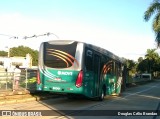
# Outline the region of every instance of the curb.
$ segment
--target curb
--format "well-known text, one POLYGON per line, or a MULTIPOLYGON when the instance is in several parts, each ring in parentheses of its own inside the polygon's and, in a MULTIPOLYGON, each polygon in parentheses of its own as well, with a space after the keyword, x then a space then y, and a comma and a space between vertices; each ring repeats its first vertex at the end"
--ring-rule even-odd
POLYGON ((8 104, 14 104, 26 102, 35 101, 46 100, 52 98, 56 98, 60 96, 56 95, 49 95, 35 94, 24 94, 20 92, 21 93, 19 93, 12 95, 1 95, 0 98, 0 106, 8 104))
POLYGON ((21 99, 15 99, 5 100, 1 100, 0 103, 0 107, 2 105, 11 104, 15 104, 25 102, 32 101, 36 101, 36 98, 32 97, 31 98, 21 99))

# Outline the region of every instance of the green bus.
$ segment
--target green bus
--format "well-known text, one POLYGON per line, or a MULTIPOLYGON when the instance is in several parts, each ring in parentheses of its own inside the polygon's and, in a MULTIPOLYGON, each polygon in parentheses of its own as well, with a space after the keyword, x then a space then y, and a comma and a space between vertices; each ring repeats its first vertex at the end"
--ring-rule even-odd
POLYGON ((53 41, 44 42, 40 45, 39 56, 38 70, 37 77, 37 91, 46 91, 53 92, 61 94, 66 94, 70 97, 78 95, 82 95, 91 98, 95 98, 99 100, 103 100, 105 95, 112 95, 114 94, 119 95, 121 92, 121 90, 123 79, 124 64, 122 59, 110 52, 102 48, 89 44, 83 42, 68 40, 57 40, 53 41))

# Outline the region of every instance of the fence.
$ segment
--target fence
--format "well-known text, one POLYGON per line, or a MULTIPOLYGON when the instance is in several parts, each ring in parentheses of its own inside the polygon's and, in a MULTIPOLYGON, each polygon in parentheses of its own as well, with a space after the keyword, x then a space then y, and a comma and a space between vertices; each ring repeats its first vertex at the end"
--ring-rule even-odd
MULTIPOLYGON (((31 91, 37 90, 36 89, 36 81, 37 69, 21 69, 20 77, 18 78, 20 78, 18 82, 19 82, 18 85, 18 89, 16 90, 26 90, 24 89, 31 91)), ((14 72, 6 72, 5 70, 1 70, 0 73, 0 91, 13 90, 15 89, 16 82, 14 76, 14 72)))

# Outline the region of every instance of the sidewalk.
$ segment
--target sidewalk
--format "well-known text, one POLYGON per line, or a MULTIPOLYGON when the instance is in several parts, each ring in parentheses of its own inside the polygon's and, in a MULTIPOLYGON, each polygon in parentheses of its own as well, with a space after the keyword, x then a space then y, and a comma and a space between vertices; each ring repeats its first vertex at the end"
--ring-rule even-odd
POLYGON ((57 95, 45 92, 43 93, 39 92, 31 93, 27 90, 19 90, 14 92, 10 90, 11 91, 0 91, 0 106, 7 104, 11 104, 23 102, 34 101, 43 100, 51 98, 55 98, 59 96, 57 95))

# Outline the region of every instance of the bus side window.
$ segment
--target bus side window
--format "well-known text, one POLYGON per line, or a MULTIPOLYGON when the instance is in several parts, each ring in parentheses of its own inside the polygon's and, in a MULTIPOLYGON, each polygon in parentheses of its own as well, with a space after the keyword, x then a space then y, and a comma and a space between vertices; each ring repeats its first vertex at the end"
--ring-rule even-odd
POLYGON ((86 70, 93 71, 93 52, 90 50, 86 50, 85 57, 85 62, 86 70))

